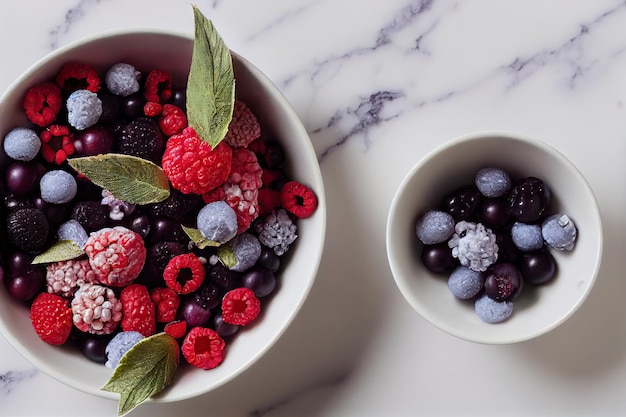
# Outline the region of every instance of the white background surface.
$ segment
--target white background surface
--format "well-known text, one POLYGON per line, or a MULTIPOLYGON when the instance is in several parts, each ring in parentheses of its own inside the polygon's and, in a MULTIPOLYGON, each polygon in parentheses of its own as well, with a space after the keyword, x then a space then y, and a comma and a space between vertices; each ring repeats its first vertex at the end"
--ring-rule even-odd
MULTIPOLYGON (((409 416, 626 415, 626 308, 625 297, 626 171, 626 3, 614 0, 436 1, 274 0, 260 2, 215 0, 195 2, 214 23, 229 46, 253 62, 279 86, 299 114, 318 153, 326 185, 329 232, 319 277, 300 315, 276 346, 246 373, 215 392, 182 403, 140 406, 132 416, 409 416), (386 213, 398 183, 421 156, 445 140, 477 130, 504 130, 534 136, 554 146, 574 162, 589 181, 598 199, 605 228, 605 251, 600 275, 590 298, 572 318, 551 333, 534 340, 510 346, 484 346, 458 340, 429 325, 406 304, 394 284, 386 260, 384 241, 386 213)), ((0 91, 4 91, 13 79, 47 52, 82 36, 112 28, 138 26, 193 31, 191 4, 175 0, 20 0, 0 4, 0 91)), ((0 416, 114 416, 118 404, 77 392, 36 371, 0 337, 0 416)))

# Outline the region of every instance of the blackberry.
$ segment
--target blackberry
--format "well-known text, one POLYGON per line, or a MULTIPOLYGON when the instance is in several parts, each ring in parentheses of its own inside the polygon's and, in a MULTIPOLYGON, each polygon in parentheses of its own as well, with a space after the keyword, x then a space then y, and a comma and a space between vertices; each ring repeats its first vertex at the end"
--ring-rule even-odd
POLYGON ((22 250, 33 253, 38 251, 43 248, 47 241, 49 232, 49 224, 45 215, 41 210, 34 208, 22 208, 7 215, 6 221, 8 238, 13 244, 22 250))
POLYGON ((526 223, 532 223, 537 221, 542 217, 548 206, 550 201, 549 191, 543 181, 534 177, 527 177, 513 187, 508 197, 508 206, 511 213, 518 221, 526 223))
POLYGON ((109 210, 108 206, 103 205, 98 201, 80 201, 73 206, 71 217, 76 220, 77 220, 88 233, 96 231, 108 226, 109 222, 109 210))
POLYGON ((474 219, 482 200, 482 195, 476 186, 468 185, 460 188, 449 195, 444 200, 442 206, 442 210, 448 212, 456 222, 465 220, 468 221, 474 219))
POLYGON ((225 266, 219 262, 216 264, 211 266, 207 271, 206 280, 213 283, 219 287, 227 291, 241 286, 241 273, 229 269, 225 266))
POLYGON ((164 148, 164 138, 156 122, 150 118, 144 117, 138 117, 130 122, 122 129, 118 138, 118 150, 120 153, 134 156, 149 160, 159 164, 164 148))
POLYGON ((194 302, 204 309, 213 309, 219 305, 224 294, 224 291, 214 284, 210 282, 206 282, 192 294, 194 302))
POLYGON ((173 257, 185 253, 185 249, 180 243, 171 241, 160 241, 150 247, 148 253, 148 261, 156 270, 161 275, 169 262, 173 257))
POLYGON ((153 204, 149 206, 150 213, 155 217, 168 217, 181 222, 187 221, 189 213, 199 210, 204 204, 202 196, 194 193, 189 194, 185 194, 178 190, 171 188, 169 197, 161 202, 153 204))

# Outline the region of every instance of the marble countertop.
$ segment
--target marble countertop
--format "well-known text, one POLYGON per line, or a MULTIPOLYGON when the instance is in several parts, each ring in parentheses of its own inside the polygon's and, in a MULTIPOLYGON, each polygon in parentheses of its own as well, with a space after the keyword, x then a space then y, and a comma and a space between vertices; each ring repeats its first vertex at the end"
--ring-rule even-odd
MULTIPOLYGON (((626 415, 626 301, 626 256, 626 186, 626 3, 622 0, 471 0, 392 0, 367 2, 356 0, 199 0, 195 3, 214 23, 230 47, 253 62, 284 92, 306 127, 317 152, 326 186, 329 231, 319 276, 299 316, 273 349, 241 376, 205 396, 174 404, 144 404, 131 416, 412 416, 626 415), (577 165, 596 193, 605 227, 604 257, 598 281, 585 304, 562 326, 539 338, 514 345, 488 346, 459 340, 431 326, 405 303, 394 283, 387 262, 384 237, 387 211, 396 188, 407 171, 428 151, 452 137, 480 130, 502 130, 534 136, 556 147, 577 165)), ((173 0, 25 0, 0 3, 0 92, 41 56, 77 38, 113 28, 140 26, 192 31, 193 20, 190 3, 173 0)), ((0 416, 116 416, 117 403, 78 392, 33 369, 4 339, 0 338, 0 416)))

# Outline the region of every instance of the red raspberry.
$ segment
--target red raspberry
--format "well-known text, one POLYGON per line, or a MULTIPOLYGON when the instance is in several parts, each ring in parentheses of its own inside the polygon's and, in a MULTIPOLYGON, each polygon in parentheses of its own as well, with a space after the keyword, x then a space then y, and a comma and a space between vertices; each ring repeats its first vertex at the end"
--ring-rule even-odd
POLYGON ((165 104, 158 122, 160 128, 164 135, 169 136, 180 134, 187 125, 188 123, 186 116, 183 110, 176 106, 171 104, 165 104))
POLYGON ((256 153, 257 157, 265 153, 267 148, 265 140, 261 137, 259 137, 250 143, 247 147, 250 150, 256 153))
POLYGON ((235 100, 232 119, 230 123, 226 134, 224 140, 232 146, 235 147, 246 147, 256 139, 260 137, 261 129, 258 121, 256 117, 245 103, 239 100, 235 100))
POLYGON ((74 145, 73 136, 67 126, 57 125, 51 125, 48 129, 44 130, 40 133, 40 138, 42 143, 41 148, 41 153, 43 157, 47 162, 59 165, 63 163, 67 158, 75 153, 75 149, 74 145))
POLYGON ((230 207, 234 209, 237 215, 238 225, 238 233, 241 233, 248 229, 253 220, 259 215, 258 200, 258 190, 262 185, 262 177, 263 171, 258 162, 256 155, 251 151, 245 148, 234 148, 232 155, 231 169, 227 180, 223 183, 221 187, 209 193, 204 194, 203 198, 206 203, 222 200, 226 201, 230 207))
POLYGON ((41 127, 45 127, 51 125, 55 120, 62 106, 62 101, 61 92, 57 86, 50 82, 45 82, 29 89, 24 97, 23 106, 27 118, 33 123, 41 127))
POLYGON ((252 322, 257 317, 260 312, 260 301, 255 295, 253 290, 245 287, 242 287, 231 290, 224 295, 222 302, 222 320, 226 323, 240 326, 244 326, 252 322))
POLYGON ((68 304, 68 301, 58 295, 47 293, 40 293, 32 303, 30 311, 30 318, 34 329, 37 335, 45 342, 54 345, 61 345, 66 342, 70 334, 72 327, 72 311, 68 304))
POLYGON ((201 194, 209 192, 222 184, 228 177, 231 165, 232 148, 222 140, 213 150, 210 145, 199 138, 193 128, 186 127, 181 134, 170 137, 167 142, 165 151, 162 158, 162 167, 173 187, 186 194, 192 193, 201 194))
POLYGON ((122 226, 118 226, 111 228, 105 228, 91 234, 86 242, 84 250, 95 273, 98 281, 105 285, 117 287, 125 286, 135 280, 142 270, 146 257, 147 251, 140 235, 122 226))
POLYGON ((148 101, 144 106, 144 114, 149 117, 154 117, 159 116, 162 112, 163 107, 160 103, 148 101))
POLYGON ((187 329, 187 325, 186 321, 182 320, 178 320, 176 321, 172 321, 168 323, 164 326, 164 332, 176 339, 179 339, 185 336, 187 329))
POLYGON ((182 343, 181 350, 186 360, 192 365, 198 368, 209 370, 218 366, 223 361, 223 352, 225 348, 225 341, 213 330, 208 328, 198 327, 194 327, 189 332, 182 343))
POLYGON ((147 287, 141 284, 132 284, 122 289, 120 296, 120 300, 122 304, 123 318, 121 323, 123 331, 136 331, 147 337, 153 335, 156 331, 155 306, 150 297, 147 287))
POLYGON ((156 309, 156 321, 162 323, 167 323, 173 321, 176 317, 177 311, 180 304, 180 298, 173 289, 162 287, 156 287, 151 290, 150 295, 156 309))
POLYGON ((186 253, 180 255, 174 256, 168 263, 164 271, 163 275, 166 285, 178 294, 188 294, 199 288, 203 283, 205 276, 205 270, 204 266, 198 257, 192 253, 186 253))
POLYGON ((281 193, 282 206, 287 210, 299 218, 305 218, 311 216, 316 210, 318 202, 317 197, 311 189, 304 185, 296 181, 290 181, 283 186, 281 193))
POLYGON ((146 78, 145 85, 144 96, 148 102, 163 103, 170 99, 172 92, 172 80, 170 72, 155 69, 150 72, 146 78))
POLYGON ((58 87, 68 94, 79 89, 85 89, 95 93, 99 92, 101 85, 101 81, 96 69, 87 64, 74 62, 69 62, 63 66, 57 75, 55 81, 58 87))
POLYGON ((259 213, 261 216, 265 216, 271 213, 271 212, 282 205, 281 199, 280 192, 269 188, 263 187, 258 190, 258 199, 259 213))

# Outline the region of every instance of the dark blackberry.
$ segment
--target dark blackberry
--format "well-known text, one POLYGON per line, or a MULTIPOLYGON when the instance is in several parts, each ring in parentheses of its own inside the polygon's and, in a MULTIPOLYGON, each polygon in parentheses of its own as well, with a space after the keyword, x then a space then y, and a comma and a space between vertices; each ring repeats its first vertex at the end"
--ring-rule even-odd
POLYGON ((185 253, 185 249, 180 243, 172 241, 160 241, 151 246, 148 251, 148 261, 153 268, 161 275, 170 260, 175 256, 185 253))
POLYGON ((465 220, 466 221, 470 221, 475 219, 479 207, 480 207, 482 199, 482 195, 476 186, 471 185, 461 187, 444 198, 442 206, 442 210, 447 211, 453 218, 456 222, 465 220))
POLYGON ((206 279, 224 290, 228 291, 235 288, 241 286, 241 273, 231 270, 222 264, 218 262, 218 263, 209 267, 206 279))
POLYGON ((152 119, 145 117, 138 117, 130 122, 122 129, 118 138, 118 150, 120 153, 134 156, 149 160, 156 163, 160 163, 161 157, 164 150, 164 140, 163 135, 157 123, 152 119))
POLYGON ((47 219, 45 215, 41 210, 34 208, 23 208, 8 214, 6 219, 7 229, 7 235, 10 241, 18 248, 27 252, 34 253, 43 248, 47 241, 50 227, 47 219))
POLYGON ((266 143, 266 150, 263 156, 263 161, 267 167, 274 169, 283 168, 285 161, 285 152, 282 146, 279 142, 271 140, 266 143))
POLYGON ((3 205, 7 212, 13 212, 23 208, 33 208, 33 202, 27 199, 22 198, 12 193, 7 193, 9 194, 4 195, 3 201, 3 205))
POLYGON ((98 201, 80 201, 73 206, 71 217, 79 222, 88 233, 96 231, 108 226, 110 221, 109 214, 109 210, 108 206, 103 205, 98 201))
POLYGON ((193 294, 194 302, 200 306, 204 309, 213 309, 219 305, 224 294, 224 290, 221 289, 216 285, 210 282, 206 282, 199 288, 193 294))
POLYGON ((520 222, 531 223, 538 221, 543 215, 549 204, 550 197, 548 189, 542 180, 534 177, 527 177, 515 185, 508 196, 508 207, 512 215, 520 222))
POLYGON ((204 204, 202 196, 194 193, 189 194, 185 194, 175 189, 171 189, 169 197, 161 202, 150 205, 150 213, 155 217, 160 217, 164 216, 169 217, 175 220, 182 221, 188 218, 189 213, 199 210, 204 204))

